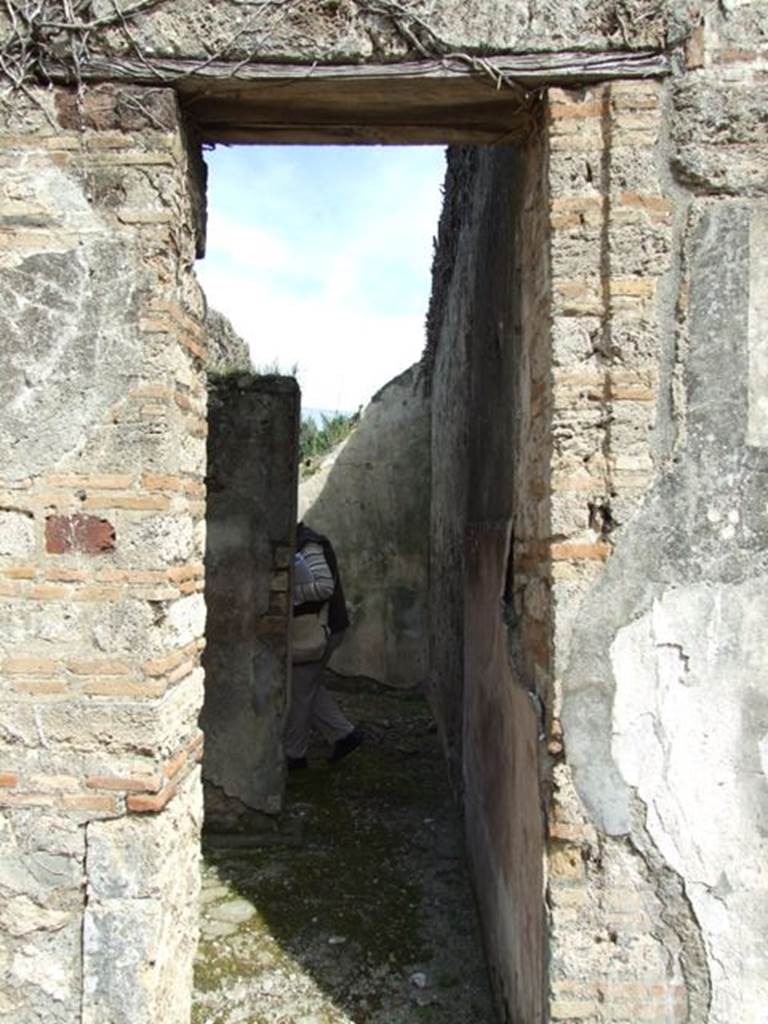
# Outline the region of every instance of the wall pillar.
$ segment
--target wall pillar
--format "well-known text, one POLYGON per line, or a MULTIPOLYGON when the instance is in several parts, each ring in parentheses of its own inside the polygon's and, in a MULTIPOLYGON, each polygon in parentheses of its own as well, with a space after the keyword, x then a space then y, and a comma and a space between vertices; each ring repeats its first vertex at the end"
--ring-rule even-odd
POLYGON ((18 1020, 126 1022, 188 1020, 196 929, 200 811, 198 712, 202 696, 204 501, 206 409, 201 295, 192 274, 201 215, 191 197, 200 192, 196 161, 186 143, 174 94, 171 90, 103 87, 76 93, 60 89, 13 96, 0 108, 0 335, 3 339, 0 493, 0 807, 0 913, 7 943, 0 971, 0 1009, 18 1020))
POLYGON ((548 747, 552 756, 547 893, 551 928, 550 1016, 555 1022, 644 1021, 722 1023, 760 1020, 766 1005, 764 930, 766 839, 765 739, 768 668, 762 626, 766 613, 766 447, 764 393, 765 350, 766 148, 756 127, 766 88, 749 68, 753 52, 720 50, 707 23, 688 58, 703 69, 667 84, 619 82, 578 92, 550 90, 549 122, 553 297, 552 601, 554 614, 553 698, 548 747))
POLYGON ((290 676, 289 648, 291 569, 295 543, 300 395, 294 378, 235 374, 218 378, 210 389, 210 416, 206 568, 207 631, 205 701, 201 721, 207 738, 203 770, 206 786, 206 825, 221 828, 235 824, 248 809, 271 814, 281 809, 285 779, 282 746, 282 729, 290 676))

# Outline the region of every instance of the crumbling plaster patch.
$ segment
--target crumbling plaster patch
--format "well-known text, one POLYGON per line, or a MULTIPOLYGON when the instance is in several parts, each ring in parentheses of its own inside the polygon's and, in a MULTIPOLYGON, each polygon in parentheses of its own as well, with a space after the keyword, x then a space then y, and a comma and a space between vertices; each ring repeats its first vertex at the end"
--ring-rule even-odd
POLYGON ((731 586, 696 585, 667 590, 643 615, 619 631, 610 650, 615 683, 612 753, 624 781, 636 790, 646 808, 646 829, 668 865, 684 879, 686 892, 702 930, 712 983, 711 1021, 759 1021, 768 1001, 768 956, 761 938, 768 898, 768 787, 761 755, 768 738, 768 682, 764 670, 764 624, 768 615, 766 576, 731 586))
POLYGON ((698 1000, 688 1019, 715 1024, 765 1021, 767 967, 759 936, 766 914, 765 829, 768 795, 761 755, 768 723, 764 592, 768 569, 765 448, 749 443, 749 395, 754 369, 749 321, 754 302, 754 227, 764 201, 695 198, 682 232, 678 348, 679 407, 658 410, 663 430, 668 416, 684 415, 687 429, 669 464, 619 535, 602 577, 580 603, 564 655, 563 723, 568 760, 578 793, 601 834, 626 840, 652 868, 653 883, 661 897, 671 875, 677 880, 664 904, 675 919, 674 933, 687 936, 682 949, 703 944, 704 955, 694 957, 686 972, 686 987, 698 1000))

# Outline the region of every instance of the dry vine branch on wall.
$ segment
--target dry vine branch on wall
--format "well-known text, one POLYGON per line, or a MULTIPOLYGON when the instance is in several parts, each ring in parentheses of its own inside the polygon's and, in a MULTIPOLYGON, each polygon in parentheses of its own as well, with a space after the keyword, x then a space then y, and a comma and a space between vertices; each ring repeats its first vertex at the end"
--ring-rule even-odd
MULTIPOLYGON (((191 77, 216 62, 224 60, 241 37, 262 27, 268 32, 291 13, 306 13, 306 0, 233 0, 238 6, 252 8, 246 21, 213 53, 178 76, 164 71, 158 61, 144 51, 134 35, 132 23, 136 18, 165 4, 169 0, 137 0, 123 5, 119 0, 109 0, 111 11, 96 16, 93 0, 0 0, 0 12, 4 9, 10 30, 0 49, 0 84, 4 79, 5 91, 28 91, 28 86, 66 80, 80 87, 85 77, 84 70, 92 57, 91 46, 95 32, 112 28, 121 32, 131 50, 145 68, 149 77, 166 84, 191 77)), ((373 17, 386 20, 412 56, 443 63, 461 64, 474 73, 490 78, 496 87, 508 86, 520 91, 523 105, 531 98, 527 91, 487 59, 453 51, 428 22, 413 0, 351 0, 360 18, 373 17)), ((258 54, 255 46, 249 55, 238 60, 236 71, 253 62, 258 54)))

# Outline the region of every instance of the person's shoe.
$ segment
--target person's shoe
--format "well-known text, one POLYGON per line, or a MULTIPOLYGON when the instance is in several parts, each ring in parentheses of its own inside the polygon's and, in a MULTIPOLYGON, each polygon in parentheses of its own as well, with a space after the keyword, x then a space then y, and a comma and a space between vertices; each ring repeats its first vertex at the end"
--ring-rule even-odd
POLYGON ((308 766, 307 757, 292 757, 286 756, 286 765, 288 772, 293 772, 307 770, 308 766))
POLYGON ((333 750, 328 760, 329 764, 335 764, 358 748, 362 743, 364 739, 364 734, 358 728, 354 728, 350 733, 343 737, 334 744, 333 750))

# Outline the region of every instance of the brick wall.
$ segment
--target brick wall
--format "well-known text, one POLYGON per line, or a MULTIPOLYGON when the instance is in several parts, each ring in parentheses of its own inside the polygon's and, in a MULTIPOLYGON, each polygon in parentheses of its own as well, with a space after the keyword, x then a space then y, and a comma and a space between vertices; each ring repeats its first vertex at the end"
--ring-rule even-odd
MULTIPOLYGON (((655 428, 663 371, 660 293, 672 264, 674 205, 662 186, 658 146, 662 129, 662 89, 657 83, 618 83, 579 91, 549 90, 549 168, 552 284, 551 461, 551 543, 543 556, 550 560, 554 627, 552 693, 548 749, 551 759, 547 896, 550 919, 550 1015, 555 1021, 687 1021, 690 1003, 684 977, 684 932, 664 919, 665 904, 659 888, 660 864, 649 865, 626 840, 599 832, 577 794, 559 720, 564 690, 568 691, 572 625, 589 613, 588 597, 659 470, 659 440, 655 428)), ((613 779, 607 770, 600 784, 609 791, 613 779)), ((596 718, 594 729, 611 727, 596 718)))
POLYGON ((79 97, 63 89, 12 97, 0 110, 0 266, 0 332, 4 340, 0 486, 0 623, 2 870, 0 900, 11 943, 0 976, 3 1009, 20 1020, 86 1020, 187 1020, 193 954, 201 739, 197 718, 202 695, 204 502, 206 396, 201 373, 205 353, 201 296, 192 274, 199 214, 190 203, 198 182, 172 91, 101 87, 79 97))

